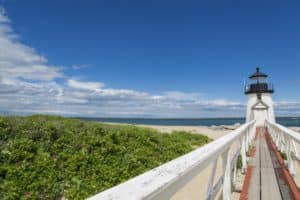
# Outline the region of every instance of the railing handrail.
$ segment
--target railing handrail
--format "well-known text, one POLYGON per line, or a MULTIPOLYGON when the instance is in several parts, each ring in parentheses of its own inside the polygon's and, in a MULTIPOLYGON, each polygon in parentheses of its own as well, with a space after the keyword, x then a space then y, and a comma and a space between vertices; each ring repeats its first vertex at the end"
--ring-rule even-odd
MULTIPOLYGON (((224 136, 204 146, 197 149, 174 160, 168 162, 143 174, 131 179, 128 181, 114 187, 89 198, 89 200, 112 200, 129 199, 133 200, 148 199, 168 199, 193 178, 197 175, 206 167, 214 161, 216 161, 219 157, 227 152, 232 144, 243 136, 249 134, 250 129, 255 122, 253 121, 243 125, 239 128, 224 136)), ((247 146, 252 138, 247 138, 247 146)))
POLYGON ((298 162, 299 164, 300 160, 298 150, 296 147, 295 142, 299 144, 300 144, 300 137, 299 133, 296 132, 277 123, 266 120, 266 124, 268 128, 268 132, 269 132, 273 140, 279 151, 286 153, 286 157, 288 169, 291 175, 295 178, 296 176, 296 172, 297 172, 294 166, 294 160, 298 162))
POLYGON ((298 143, 300 143, 300 134, 295 131, 292 130, 288 128, 283 126, 280 124, 266 120, 266 122, 273 126, 277 127, 278 129, 288 137, 289 137, 298 143))

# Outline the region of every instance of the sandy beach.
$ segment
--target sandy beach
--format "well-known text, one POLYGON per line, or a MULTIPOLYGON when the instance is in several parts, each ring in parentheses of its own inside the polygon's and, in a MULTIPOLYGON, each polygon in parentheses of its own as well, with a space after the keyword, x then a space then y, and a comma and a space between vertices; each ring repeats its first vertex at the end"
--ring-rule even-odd
MULTIPOLYGON (((240 124, 234 124, 236 125, 206 126, 169 126, 147 125, 138 125, 136 126, 152 128, 157 130, 160 132, 165 132, 170 133, 174 131, 185 131, 200 134, 206 135, 214 140, 219 138, 231 132, 240 126, 240 124)), ((211 172, 211 166, 209 166, 180 190, 172 197, 172 200, 194 200, 205 199, 206 192, 207 188, 207 183, 209 179, 211 172)), ((220 158, 217 165, 215 183, 221 175, 223 170, 222 161, 220 158)), ((240 174, 237 179, 237 187, 241 187, 243 180, 243 176, 239 173, 240 174)), ((233 199, 239 199, 239 193, 233 193, 233 199)))
POLYGON ((240 124, 234 124, 236 125, 231 125, 211 126, 172 126, 152 125, 137 125, 135 126, 151 128, 158 130, 160 132, 170 133, 174 131, 183 131, 201 134, 206 135, 211 138, 214 139, 220 138, 221 137, 228 133, 229 133, 234 130, 240 126, 240 124))

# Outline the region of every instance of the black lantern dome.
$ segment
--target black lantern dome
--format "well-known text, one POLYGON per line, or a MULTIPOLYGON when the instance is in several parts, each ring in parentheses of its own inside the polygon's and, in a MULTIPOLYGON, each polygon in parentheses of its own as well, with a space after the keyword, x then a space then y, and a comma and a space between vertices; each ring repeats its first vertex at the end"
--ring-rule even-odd
POLYGON ((267 83, 267 79, 268 75, 261 72, 260 70, 261 69, 257 67, 256 70, 256 72, 250 76, 249 75, 249 80, 250 78, 251 82, 249 85, 245 86, 245 94, 255 94, 268 93, 272 93, 274 92, 273 85, 267 83))
POLYGON ((265 74, 261 72, 260 73, 260 69, 258 66, 256 69, 256 72, 248 78, 251 78, 249 79, 256 80, 261 79, 265 79, 269 76, 265 74))

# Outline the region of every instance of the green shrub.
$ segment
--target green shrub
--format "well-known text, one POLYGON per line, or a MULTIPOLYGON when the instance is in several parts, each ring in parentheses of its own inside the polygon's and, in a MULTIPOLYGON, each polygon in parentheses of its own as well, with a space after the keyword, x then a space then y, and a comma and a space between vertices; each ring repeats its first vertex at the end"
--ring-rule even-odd
POLYGON ((281 157, 285 160, 287 160, 287 154, 284 152, 280 151, 280 153, 281 157))
POLYGON ((155 130, 126 125, 109 125, 51 116, 34 115, 27 117, 0 117, 0 199, 59 199, 63 197, 70 199, 83 199, 127 180, 188 152, 211 141, 208 137, 202 135, 183 132, 175 132, 171 134, 159 133, 155 130))
POLYGON ((237 161, 237 169, 242 169, 242 159, 241 155, 239 155, 237 161))

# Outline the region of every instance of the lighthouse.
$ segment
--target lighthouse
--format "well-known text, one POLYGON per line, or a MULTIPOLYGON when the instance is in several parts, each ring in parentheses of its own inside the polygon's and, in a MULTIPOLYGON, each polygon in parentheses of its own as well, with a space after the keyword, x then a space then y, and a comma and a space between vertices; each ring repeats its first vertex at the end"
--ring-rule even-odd
POLYGON ((256 126, 264 126, 265 122, 265 120, 268 120, 272 122, 275 122, 274 108, 273 106, 272 95, 274 92, 273 85, 269 84, 267 79, 268 75, 260 71, 260 68, 256 68, 256 72, 250 76, 249 77, 250 81, 249 85, 245 86, 245 93, 248 97, 247 108, 246 118, 246 122, 249 122, 253 120, 256 120, 256 126))

